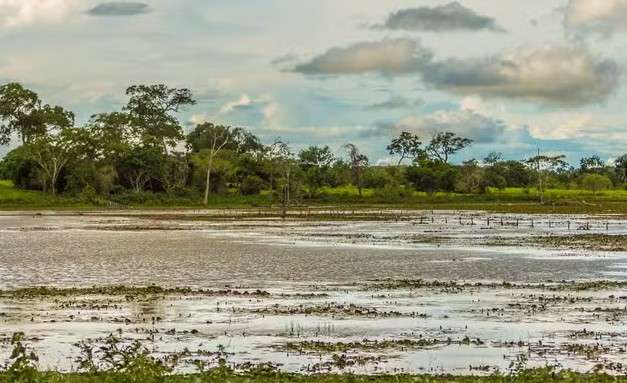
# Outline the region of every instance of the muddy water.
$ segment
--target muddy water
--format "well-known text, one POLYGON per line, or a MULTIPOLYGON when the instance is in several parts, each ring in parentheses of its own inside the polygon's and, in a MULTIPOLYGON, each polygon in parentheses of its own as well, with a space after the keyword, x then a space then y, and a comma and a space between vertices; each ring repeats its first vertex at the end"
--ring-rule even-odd
MULTIPOLYGON (((503 281, 524 283, 566 280, 626 280, 627 253, 519 246, 532 236, 575 234, 586 224, 586 234, 627 234, 627 222, 606 217, 535 217, 533 224, 524 217, 493 217, 489 226, 485 216, 464 217, 462 221, 454 213, 404 221, 318 222, 267 220, 204 221, 180 215, 161 217, 94 215, 84 216, 7 214, 0 216, 0 288, 9 289, 39 285, 67 287, 118 284, 142 286, 150 284, 210 288, 262 289, 270 294, 263 297, 171 295, 128 301, 124 297, 68 296, 29 299, 10 297, 0 298, 0 339, 23 330, 41 356, 42 367, 70 369, 77 350, 72 345, 79 340, 103 337, 115 331, 126 341, 143 338, 157 354, 193 350, 188 359, 201 359, 223 346, 231 362, 272 362, 289 371, 339 370, 330 352, 318 350, 286 350, 286 344, 309 341, 348 342, 433 339, 434 345, 412 349, 359 350, 359 346, 342 354, 357 364, 345 368, 357 372, 398 371, 472 373, 506 369, 522 357, 531 365, 554 364, 585 371, 600 363, 616 373, 626 362, 627 324, 626 319, 627 291, 605 288, 588 291, 554 291, 532 286, 516 289, 501 286, 452 289, 376 285, 374 279, 421 279, 451 281, 503 281), (505 239, 518 246, 487 246, 505 239)), ((0 359, 8 354, 9 344, 0 341, 0 359)))

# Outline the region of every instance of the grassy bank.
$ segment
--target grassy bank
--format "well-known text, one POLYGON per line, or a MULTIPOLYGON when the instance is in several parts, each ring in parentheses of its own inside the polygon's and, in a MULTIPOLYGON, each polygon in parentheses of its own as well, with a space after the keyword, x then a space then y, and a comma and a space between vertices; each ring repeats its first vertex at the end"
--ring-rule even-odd
MULTIPOLYGON (((309 206, 314 208, 319 207, 337 206, 346 209, 375 208, 389 208, 439 210, 480 210, 509 213, 586 213, 627 214, 627 190, 613 190, 597 193, 582 190, 552 189, 545 192, 545 203, 540 205, 538 193, 535 189, 512 188, 501 190, 492 190, 484 194, 435 193, 412 192, 408 194, 384 193, 369 189, 365 190, 363 197, 359 197, 355 187, 323 188, 316 198, 301 200, 297 207, 309 206)), ((84 210, 108 208, 127 209, 155 209, 184 208, 197 209, 205 207, 199 198, 170 196, 163 194, 142 193, 137 195, 129 194, 124 196, 112 197, 110 201, 103 199, 92 201, 76 196, 61 196, 53 197, 37 191, 28 191, 15 188, 10 181, 0 181, 0 209, 8 210, 51 209, 77 209, 84 210)), ((251 208, 278 207, 277 201, 271 201, 270 195, 266 192, 259 195, 245 196, 235 194, 212 196, 207 208, 251 208)))

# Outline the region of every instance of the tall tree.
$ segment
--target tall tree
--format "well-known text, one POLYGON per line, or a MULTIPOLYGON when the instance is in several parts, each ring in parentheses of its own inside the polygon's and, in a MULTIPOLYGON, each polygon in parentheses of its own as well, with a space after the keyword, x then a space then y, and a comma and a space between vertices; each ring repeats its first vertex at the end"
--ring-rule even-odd
POLYGON ((67 126, 73 123, 74 115, 58 106, 43 105, 37 94, 34 92, 25 88, 20 83, 9 83, 0 87, 0 119, 4 122, 0 127, 0 145, 4 145, 9 143, 13 134, 17 134, 21 138, 22 144, 27 144, 32 141, 36 135, 45 135, 48 127, 63 126, 67 126))
POLYGON ((542 205, 544 202, 544 194, 546 181, 550 172, 551 173, 561 167, 567 166, 567 163, 564 161, 565 157, 564 155, 548 156, 540 154, 539 148, 537 155, 526 160, 526 164, 536 172, 540 202, 542 205))
POLYGON ((156 147, 140 147, 126 152, 120 160, 120 166, 124 178, 128 181, 134 192, 138 193, 144 190, 144 189, 151 179, 159 177, 166 155, 162 153, 160 148, 156 147))
POLYGON ((614 162, 614 169, 620 181, 624 183, 627 183, 627 154, 624 154, 616 159, 614 162))
POLYGON ((491 152, 483 159, 484 164, 491 166, 493 166, 497 164, 503 160, 503 154, 499 152, 491 152))
POLYGON ((191 91, 187 89, 170 88, 165 85, 138 85, 129 87, 126 92, 130 98, 124 110, 129 116, 136 134, 140 137, 144 146, 159 147, 166 152, 184 138, 182 128, 176 116, 179 111, 186 106, 195 104, 191 91))
POLYGON ((125 156, 127 152, 138 147, 141 142, 133 137, 130 118, 128 114, 120 112, 95 114, 84 128, 89 131, 94 143, 94 158, 108 162, 115 163, 119 162, 121 158, 125 156))
POLYGON ((208 206, 208 201, 211 188, 211 176, 215 157, 230 143, 234 142, 234 137, 238 136, 240 130, 229 126, 215 125, 212 123, 207 122, 199 125, 188 136, 188 143, 197 151, 201 152, 205 151, 207 155, 206 173, 204 199, 204 204, 208 206))
POLYGON ((427 153, 434 159, 444 163, 448 164, 450 157, 461 150, 471 145, 473 141, 467 138, 459 137, 454 133, 450 132, 442 132, 435 135, 431 140, 426 149, 427 153))
POLYGON ((294 155, 291 151, 287 143, 279 139, 277 139, 270 145, 266 147, 265 154, 265 161, 270 180, 270 190, 272 195, 275 185, 275 178, 283 178, 284 183, 282 193, 282 201, 289 203, 290 180, 291 176, 292 164, 294 155))
POLYGON ((408 132, 402 132, 399 137, 393 139, 387 149, 390 155, 394 155, 400 157, 397 166, 400 166, 405 159, 416 159, 420 157, 424 151, 422 148, 422 142, 418 136, 408 132))
POLYGON ((27 146, 33 160, 37 163, 41 170, 43 175, 43 188, 45 192, 49 188, 52 195, 56 195, 59 176, 69 162, 80 159, 88 153, 88 141, 86 137, 87 132, 80 128, 76 128, 67 126, 61 126, 56 131, 43 135, 37 135, 27 146))
POLYGON ((369 162, 368 157, 360 152, 356 145, 349 143, 344 148, 348 151, 349 161, 350 166, 353 180, 353 182, 358 189, 359 195, 361 198, 363 195, 363 174, 364 168, 368 166, 369 162))
POLYGON ((317 193, 317 190, 324 185, 327 181, 329 170, 335 158, 328 146, 321 147, 315 146, 311 146, 306 149, 300 151, 299 156, 299 160, 304 173, 305 179, 308 189, 310 198, 314 197, 317 193))
POLYGON ((589 157, 585 157, 580 160, 580 169, 581 173, 598 172, 602 171, 605 166, 604 161, 597 155, 589 157))

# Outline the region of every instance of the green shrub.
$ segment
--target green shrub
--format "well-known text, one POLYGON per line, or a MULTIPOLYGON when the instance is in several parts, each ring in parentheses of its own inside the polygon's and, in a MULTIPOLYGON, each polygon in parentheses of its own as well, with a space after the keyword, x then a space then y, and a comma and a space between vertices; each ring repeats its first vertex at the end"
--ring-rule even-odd
POLYGON ((254 176, 247 176, 242 182, 240 186, 240 193, 243 195, 255 195, 259 194, 265 185, 265 183, 260 177, 252 175, 254 176))
POLYGON ((587 190, 591 191, 595 194, 600 191, 609 189, 613 186, 611 181, 608 176, 597 174, 588 174, 583 177, 581 183, 582 187, 587 190))

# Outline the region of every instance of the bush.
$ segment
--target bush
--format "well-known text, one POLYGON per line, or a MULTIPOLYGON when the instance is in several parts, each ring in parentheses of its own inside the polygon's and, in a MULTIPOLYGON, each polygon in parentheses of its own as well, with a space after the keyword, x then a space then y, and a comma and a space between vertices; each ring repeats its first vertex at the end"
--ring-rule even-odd
POLYGON ((595 195, 598 191, 610 189, 612 186, 611 180, 607 176, 598 174, 587 174, 582 178, 581 184, 584 189, 592 191, 595 195))
POLYGON ((240 193, 243 195, 256 195, 260 193, 263 188, 265 184, 263 180, 260 177, 252 175, 254 176, 247 176, 242 182, 240 186, 240 193))
POLYGON ((395 184, 395 180, 386 168, 368 168, 364 170, 363 179, 363 185, 365 188, 378 189, 383 188, 387 185, 391 185, 395 184))
POLYGON ((88 185, 84 187, 82 191, 79 195, 79 199, 83 202, 87 203, 96 204, 94 205, 100 204, 103 202, 96 191, 95 188, 90 185, 88 185))
POLYGON ((412 195, 412 191, 406 188, 398 186, 393 186, 387 185, 382 188, 377 188, 374 193, 375 197, 383 202, 393 202, 405 199, 412 195))

